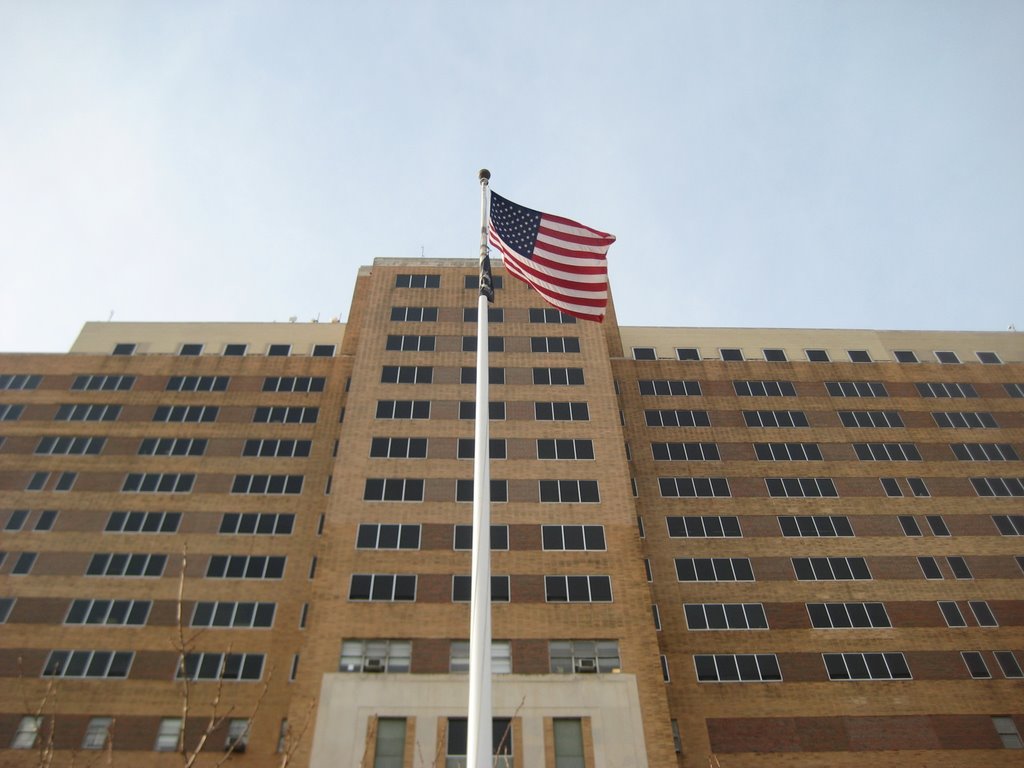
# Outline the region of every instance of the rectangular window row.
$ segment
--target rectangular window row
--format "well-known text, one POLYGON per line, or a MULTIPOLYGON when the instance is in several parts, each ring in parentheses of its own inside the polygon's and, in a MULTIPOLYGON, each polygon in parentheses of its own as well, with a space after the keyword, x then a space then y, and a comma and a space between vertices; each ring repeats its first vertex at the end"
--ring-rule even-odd
POLYGON ((0 374, 0 391, 9 390, 17 391, 37 389, 42 380, 42 375, 16 374, 0 374))
POLYGON ((129 473, 126 478, 122 487, 122 492, 134 492, 189 493, 193 488, 196 476, 192 474, 154 473, 129 473))
POLYGON ((304 476, 300 475, 236 475, 233 481, 231 493, 242 494, 263 494, 274 495, 281 494, 294 495, 301 494, 304 480, 304 476))
POLYGON ((644 410, 646 425, 650 427, 706 427, 711 426, 708 412, 701 410, 688 410, 668 409, 652 410, 644 410))
POLYGON ((194 681, 211 680, 239 681, 250 680, 255 681, 261 679, 264 662, 264 655, 251 653, 224 653, 198 652, 185 654, 180 661, 175 675, 176 679, 186 679, 194 681))
POLYGON ((393 322, 436 322, 438 318, 438 307, 400 307, 396 306, 391 308, 390 320, 393 322))
POLYGON ((314 407, 280 406, 260 406, 254 409, 253 423, 287 423, 291 424, 304 423, 317 423, 320 408, 314 407))
POLYGON ((796 397, 797 393, 791 381, 758 381, 733 381, 734 390, 737 396, 753 396, 796 397))
POLYGON ((882 382, 858 381, 832 381, 824 383, 828 394, 833 397, 869 397, 876 398, 889 396, 882 382))
POLYGON ((842 426, 853 428, 891 428, 904 427, 904 423, 899 413, 895 411, 872 411, 865 410, 861 411, 838 411, 842 426))
POLYGON ((153 421, 171 423, 208 423, 215 422, 219 412, 219 408, 215 406, 196 406, 158 406, 154 412, 153 421))
POLYGON ((754 449, 758 460, 765 461, 823 461, 822 453, 818 445, 814 443, 754 443, 754 449))
POLYGON ((78 375, 72 382, 71 389, 77 391, 130 391, 135 383, 135 376, 103 375, 78 375))
POLYGON ((700 538, 727 538, 742 537, 741 528, 737 516, 668 516, 666 522, 669 536, 673 538, 681 537, 700 538))
POLYGON ((165 387, 166 391, 183 392, 222 392, 227 391, 230 380, 228 376, 170 376, 165 387))
POLYGON ((1014 448, 1010 444, 988 443, 951 443, 950 448, 958 460, 965 461, 1019 461, 1019 456, 1014 448))
POLYGON ((65 623, 75 625, 141 626, 145 626, 153 601, 143 600, 75 599, 71 603, 65 623))
POLYGON ((236 555, 212 555, 209 560, 206 574, 206 578, 247 579, 279 579, 283 577, 286 563, 286 556, 236 555))
POLYGON ((290 535, 293 530, 295 515, 290 513, 225 513, 222 517, 218 534, 241 535, 250 534, 263 535, 290 535))
POLYGON ((42 677, 90 678, 127 678, 134 656, 134 652, 122 651, 92 650, 52 650, 44 664, 42 677))
POLYGON ((715 443, 690 442, 686 443, 676 442, 668 442, 664 443, 652 443, 651 447, 654 460, 659 461, 720 461, 719 449, 715 443))
POLYGON ((644 396, 698 396, 702 394, 700 382, 691 380, 638 380, 639 393, 644 396))
POLYGON ((857 443, 852 446, 859 460, 866 461, 921 461, 921 455, 914 443, 857 443))
POLYGON ((805 427, 809 426, 806 416, 802 411, 774 410, 742 411, 746 427, 773 427, 786 428, 805 427))
POLYGON ((111 513, 104 528, 105 532, 126 533, 174 533, 178 530, 182 516, 180 512, 115 511, 111 513))
POLYGON ((121 405, 60 404, 54 417, 54 421, 116 421, 121 412, 121 405))
POLYGON ((932 416, 937 425, 941 428, 999 428, 996 420, 990 413, 984 412, 933 412, 932 416))
POLYGON ((270 602, 214 602, 202 601, 196 603, 191 618, 190 626, 205 628, 272 628, 277 604, 270 602))
POLYGON ((262 388, 262 392, 289 392, 306 393, 323 392, 325 385, 325 377, 265 377, 262 388))
POLYGON ((242 452, 243 457, 277 457, 282 458, 309 457, 311 449, 311 440, 273 439, 250 439, 245 441, 242 452))
POLYGON ((827 515, 815 516, 779 516, 778 520, 783 536, 788 537, 851 537, 855 535, 849 520, 846 516, 831 516, 827 515))
POLYGON ((35 450, 35 455, 97 455, 102 452, 106 439, 101 437, 46 436, 41 438, 35 450))
POLYGON ((131 577, 160 577, 163 573, 168 556, 163 554, 127 553, 99 553, 92 556, 86 570, 86 576, 131 577))

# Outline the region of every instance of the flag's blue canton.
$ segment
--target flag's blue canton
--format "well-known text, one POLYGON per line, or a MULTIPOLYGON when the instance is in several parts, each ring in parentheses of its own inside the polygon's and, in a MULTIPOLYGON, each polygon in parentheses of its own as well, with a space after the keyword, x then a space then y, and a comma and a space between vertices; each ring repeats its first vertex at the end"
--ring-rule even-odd
POLYGON ((491 224, 505 243, 524 258, 532 260, 535 244, 538 234, 542 213, 516 204, 492 192, 491 194, 490 215, 491 224))

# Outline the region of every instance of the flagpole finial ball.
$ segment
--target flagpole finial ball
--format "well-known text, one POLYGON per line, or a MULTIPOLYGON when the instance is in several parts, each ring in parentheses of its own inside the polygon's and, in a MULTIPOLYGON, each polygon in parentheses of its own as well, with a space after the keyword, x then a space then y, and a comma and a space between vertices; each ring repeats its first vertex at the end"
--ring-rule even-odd
POLYGON ((481 169, 478 173, 478 177, 481 182, 488 181, 491 176, 489 169, 481 169))

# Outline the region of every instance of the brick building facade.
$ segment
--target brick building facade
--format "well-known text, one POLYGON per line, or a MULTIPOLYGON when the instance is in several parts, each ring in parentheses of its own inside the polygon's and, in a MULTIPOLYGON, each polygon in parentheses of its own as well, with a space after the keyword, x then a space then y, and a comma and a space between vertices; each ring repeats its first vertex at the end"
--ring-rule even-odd
MULTIPOLYGON (((570 321, 501 271, 490 327, 495 708, 504 761, 517 765, 753 766, 847 764, 1012 765, 1024 723, 1024 467, 1024 342, 1014 333, 619 327, 613 311, 602 325, 570 321)), ((463 753, 472 461, 476 276, 469 260, 382 259, 360 270, 347 324, 88 323, 68 354, 0 355, 0 738, 0 765, 79 764, 99 745, 116 764, 174 766, 187 690, 186 749, 207 735, 201 765, 224 758, 252 765, 457 765, 463 753)))

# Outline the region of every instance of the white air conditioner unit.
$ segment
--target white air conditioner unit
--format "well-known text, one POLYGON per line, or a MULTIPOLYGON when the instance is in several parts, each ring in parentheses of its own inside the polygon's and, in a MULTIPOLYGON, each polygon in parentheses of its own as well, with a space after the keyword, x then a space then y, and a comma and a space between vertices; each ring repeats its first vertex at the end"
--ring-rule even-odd
POLYGON ((364 672, 383 672, 385 669, 385 663, 384 659, 376 657, 366 659, 363 669, 364 672))
POLYGON ((575 670, 578 673, 596 673, 598 668, 596 659, 591 659, 580 659, 576 661, 575 670))

